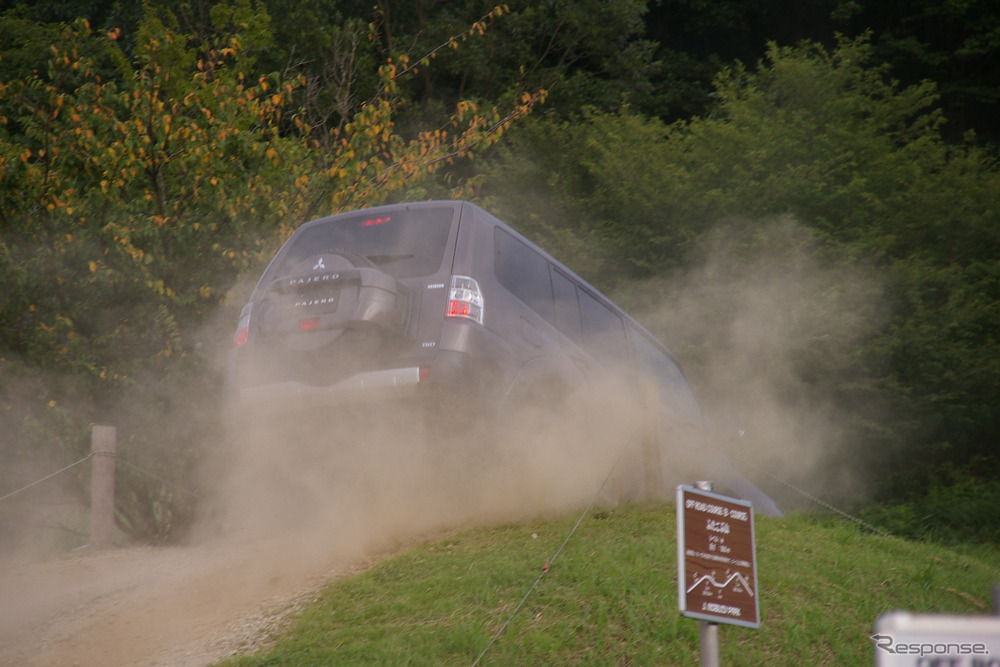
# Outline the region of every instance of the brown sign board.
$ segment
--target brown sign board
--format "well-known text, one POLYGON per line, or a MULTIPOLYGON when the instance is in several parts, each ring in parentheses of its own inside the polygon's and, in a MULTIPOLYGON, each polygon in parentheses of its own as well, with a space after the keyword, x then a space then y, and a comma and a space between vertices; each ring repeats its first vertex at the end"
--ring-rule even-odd
POLYGON ((681 615, 703 620, 755 628, 759 627, 759 600, 757 582, 753 509, 749 502, 682 485, 677 487, 678 596, 681 615))

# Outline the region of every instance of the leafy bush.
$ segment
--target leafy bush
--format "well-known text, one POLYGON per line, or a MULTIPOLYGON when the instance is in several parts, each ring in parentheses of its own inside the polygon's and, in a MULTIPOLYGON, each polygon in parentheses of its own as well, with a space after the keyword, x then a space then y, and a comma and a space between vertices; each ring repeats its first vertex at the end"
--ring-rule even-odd
POLYGON ((863 513, 866 520, 897 536, 953 544, 974 541, 986 544, 1000 545, 1000 517, 996 510, 1000 503, 1000 480, 962 473, 953 473, 939 477, 923 495, 913 497, 905 502, 893 502, 870 508, 863 513))

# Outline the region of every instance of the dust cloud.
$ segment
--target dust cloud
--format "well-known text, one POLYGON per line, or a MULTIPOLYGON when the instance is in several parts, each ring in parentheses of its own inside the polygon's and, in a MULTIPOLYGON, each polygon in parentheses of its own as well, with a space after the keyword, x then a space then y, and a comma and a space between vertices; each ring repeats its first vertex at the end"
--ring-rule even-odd
POLYGON ((440 405, 411 406, 393 399, 335 410, 321 408, 253 414, 230 430, 226 444, 214 456, 212 493, 194 536, 242 540, 287 535, 317 540, 303 549, 336 549, 364 556, 437 531, 500 521, 513 521, 580 510, 592 502, 604 505, 653 497, 670 497, 675 483, 690 483, 719 469, 705 463, 721 453, 745 477, 778 500, 783 509, 814 505, 781 481, 833 503, 862 496, 865 491, 842 455, 849 448, 854 420, 840 394, 865 370, 855 351, 885 320, 881 287, 874 272, 854 262, 823 257, 812 233, 788 218, 765 223, 721 225, 712 236, 696 269, 636 286, 614 298, 671 347, 683 366, 704 412, 704 432, 651 453, 644 437, 650 430, 632 392, 610 380, 518 415, 517 431, 494 437, 487 424, 458 418, 440 405))
POLYGON ((850 409, 852 386, 868 374, 859 347, 886 323, 883 288, 875 270, 847 257, 824 256, 815 235, 789 217, 765 222, 735 221, 719 226, 705 244, 697 269, 651 281, 618 297, 633 305, 633 314, 659 335, 678 356, 703 408, 707 443, 725 453, 736 467, 775 497, 785 509, 819 509, 814 501, 799 491, 832 503, 851 503, 866 496, 865 476, 848 464, 859 419, 850 409))
POLYGON ((83 459, 87 452, 74 455, 59 447, 38 447, 39 442, 56 442, 74 432, 68 405, 71 401, 84 411, 90 409, 91 401, 73 396, 73 384, 55 373, 32 369, 29 373, 30 362, 8 352, 1 352, 0 357, 0 559, 30 558, 37 554, 61 552, 85 542, 88 529, 85 510, 86 490, 79 477, 90 467, 83 459))
POLYGON ((625 465, 619 465, 635 423, 632 406, 608 397, 599 403, 562 398, 557 404, 537 404, 521 412, 511 427, 495 433, 490 423, 458 418, 445 407, 389 400, 332 410, 324 409, 253 415, 230 429, 229 442, 214 464, 218 480, 194 539, 254 540, 288 535, 308 549, 332 549, 361 556, 382 552, 442 530, 555 515, 587 506, 590 502, 615 503, 637 490, 629 486, 625 465))
MULTIPOLYGON (((466 414, 455 406, 410 400, 406 394, 390 394, 340 406, 291 404, 257 407, 226 418, 226 438, 205 457, 199 487, 209 489, 190 539, 196 542, 218 540, 240 542, 260 539, 291 538, 305 550, 328 550, 364 557, 443 530, 556 515, 586 507, 589 503, 613 504, 646 496, 639 443, 643 423, 631 393, 610 377, 598 386, 569 388, 555 396, 535 396, 533 402, 502 418, 499 430, 490 415, 466 414)), ((214 339, 231 341, 234 313, 219 317, 214 339)), ((233 289, 230 301, 242 304, 253 286, 241 284, 233 289)), ((217 371, 222 372, 226 348, 215 349, 217 371)))
POLYGON ((684 443, 671 442, 651 455, 643 440, 650 428, 630 391, 612 381, 519 415, 519 431, 499 438, 433 405, 403 409, 398 401, 361 405, 334 412, 324 409, 256 414, 230 435, 217 495, 208 506, 200 532, 236 538, 291 533, 316 535, 319 549, 333 544, 360 554, 376 552, 439 530, 498 521, 513 521, 580 510, 592 502, 604 505, 652 497, 670 497, 675 483, 689 483, 719 471, 715 457, 730 461, 739 473, 780 501, 784 508, 809 505, 809 500, 775 481, 779 479, 834 503, 864 493, 850 468, 831 465, 850 441, 852 420, 837 395, 860 369, 854 351, 883 321, 880 287, 873 273, 853 263, 823 260, 814 236, 790 219, 761 224, 721 226, 706 245, 700 265, 682 275, 646 283, 614 298, 669 345, 683 365, 704 412, 704 432, 684 443))

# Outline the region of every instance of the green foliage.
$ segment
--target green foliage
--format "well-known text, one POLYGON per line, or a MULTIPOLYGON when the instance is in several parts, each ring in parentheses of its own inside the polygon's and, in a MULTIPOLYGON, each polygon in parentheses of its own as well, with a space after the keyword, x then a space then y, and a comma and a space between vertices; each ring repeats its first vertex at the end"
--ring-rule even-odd
MULTIPOLYGON (((480 23, 490 29, 429 69, 430 59, 423 61, 420 74, 409 84, 417 105, 432 108, 441 101, 465 97, 488 99, 512 99, 522 90, 544 88, 552 93, 547 109, 565 116, 575 115, 582 104, 595 105, 611 111, 625 99, 649 97, 653 45, 641 38, 646 2, 639 0, 582 0, 539 3, 521 0, 502 4, 502 14, 483 17, 483 3, 457 0, 449 3, 427 2, 379 2, 375 14, 378 46, 386 58, 401 50, 433 54, 438 46, 457 47, 460 40, 454 39, 466 26, 480 23)), ((352 11, 367 18, 369 6, 352 11)))
MULTIPOLYGON (((270 649, 224 661, 223 665, 405 664, 434 665, 469 665, 482 654, 482 665, 563 664, 695 664, 699 650, 698 621, 680 616, 677 604, 676 530, 673 506, 623 508, 586 517, 558 557, 550 561, 571 530, 574 519, 467 531, 411 548, 360 573, 331 582, 270 649)), ((719 626, 720 661, 726 664, 864 664, 872 659, 872 626, 880 613, 902 609, 914 612, 987 614, 990 587, 999 573, 991 554, 971 555, 952 549, 871 535, 846 522, 799 516, 779 520, 755 518, 761 626, 755 630, 726 625, 719 626)))
POLYGON ((976 477, 946 468, 924 493, 905 502, 893 501, 869 508, 864 514, 866 520, 893 534, 908 538, 957 545, 973 542, 990 545, 1000 544, 1000 519, 996 511, 1000 498, 1000 482, 984 475, 976 477))
MULTIPOLYGON (((524 2, 505 3, 505 19, 485 36, 407 82, 408 95, 426 109, 464 97, 492 99, 532 83, 554 88, 551 110, 563 117, 574 116, 584 104, 612 111, 625 99, 640 113, 670 121, 704 114, 712 105, 712 80, 719 70, 737 61, 752 67, 765 53, 768 41, 790 46, 807 39, 832 47, 838 34, 854 37, 871 33, 878 61, 891 64, 895 76, 912 85, 928 78, 938 83, 949 122, 945 132, 956 143, 970 130, 995 145, 998 71, 992 64, 1000 47, 996 6, 988 1, 925 0, 901 3, 816 0, 791 7, 783 0, 628 0, 524 2)), ((330 127, 349 120, 377 79, 377 63, 402 52, 427 54, 476 22, 489 6, 467 0, 380 0, 376 4, 365 0, 259 0, 271 16, 274 42, 259 53, 260 72, 299 71, 310 81, 299 102, 313 120, 330 127), (369 23, 376 38, 367 40, 369 23), (341 105, 354 107, 347 115, 341 105), (359 77, 353 85, 351 70, 359 77)), ((175 13, 181 25, 201 41, 211 32, 212 0, 179 3, 168 0, 17 0, 0 5, 17 7, 9 13, 42 25, 85 17, 101 30, 121 26, 128 44, 145 11, 164 8, 175 13)))
POLYGON ((918 0, 906 5, 903 16, 897 16, 887 7, 872 3, 861 15, 876 35, 878 56, 892 65, 899 76, 911 81, 927 78, 938 81, 942 95, 942 105, 950 121, 947 133, 955 139, 970 131, 982 132, 995 144, 998 138, 992 120, 996 114, 1000 76, 995 68, 989 65, 1000 51, 1000 17, 992 3, 980 1, 958 2, 941 2, 934 0, 918 0))
POLYGON ((270 0, 266 3, 273 20, 274 40, 261 53, 261 71, 278 71, 297 72, 305 83, 294 91, 297 116, 309 129, 312 136, 327 147, 333 137, 332 128, 342 129, 360 109, 379 82, 376 50, 369 36, 368 21, 363 17, 345 15, 341 2, 330 0, 270 0))

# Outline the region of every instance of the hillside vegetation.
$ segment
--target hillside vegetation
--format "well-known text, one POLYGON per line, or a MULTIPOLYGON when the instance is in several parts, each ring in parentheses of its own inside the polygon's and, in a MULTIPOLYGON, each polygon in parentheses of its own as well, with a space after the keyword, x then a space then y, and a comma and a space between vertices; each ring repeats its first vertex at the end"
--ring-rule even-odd
MULTIPOLYGON (((837 503, 874 506, 908 535, 949 531, 948 500, 996 498, 1000 487, 1000 345, 1000 169, 994 140, 995 68, 980 67, 998 52, 993 5, 927 0, 900 8, 828 0, 790 17, 783 3, 719 0, 711 13, 686 0, 652 3, 635 0, 504 4, 377 2, 209 0, 189 3, 94 0, 78 11, 68 3, 6 2, 0 15, 0 366, 0 494, 20 488, 89 454, 91 424, 118 427, 118 522, 125 535, 142 542, 176 541, 198 515, 205 461, 225 437, 219 423, 223 366, 242 302, 274 250, 303 221, 353 207, 435 197, 470 197, 511 223, 624 306, 675 351, 704 407, 710 436, 721 445, 739 433, 745 460, 837 503)), ((73 473, 28 504, 87 503, 87 475, 73 473)), ((988 502, 975 502, 976 513, 953 538, 1000 541, 997 516, 988 502)), ((9 546, 36 528, 20 507, 0 504, 0 539, 9 546)))
MULTIPOLYGON (((222 662, 229 666, 362 664, 471 665, 481 656, 480 665, 574 664, 603 665, 698 664, 699 624, 678 613, 675 510, 671 504, 624 507, 590 513, 571 533, 578 517, 468 530, 441 536, 376 563, 365 572, 329 583, 268 650, 222 662)), ((946 547, 875 535, 844 519, 802 516, 774 519, 757 516, 756 529, 761 626, 756 630, 720 625, 720 661, 726 665, 803 664, 869 665, 874 663, 874 622, 881 613, 895 610, 961 614, 989 614, 991 586, 1000 580, 1000 566, 991 550, 946 547)))

